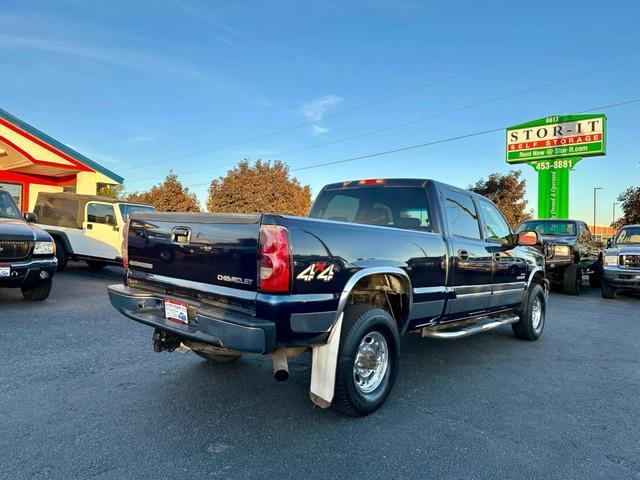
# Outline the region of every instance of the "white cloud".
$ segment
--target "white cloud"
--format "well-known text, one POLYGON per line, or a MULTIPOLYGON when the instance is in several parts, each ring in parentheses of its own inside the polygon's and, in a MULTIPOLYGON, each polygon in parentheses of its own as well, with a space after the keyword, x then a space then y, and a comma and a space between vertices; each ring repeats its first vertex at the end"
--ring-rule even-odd
POLYGON ((331 130, 330 129, 319 125, 312 125, 311 127, 312 131, 311 129, 312 135, 313 135, 317 137, 324 137, 326 133, 327 133, 331 130))
MULTIPOLYGON (((325 96, 317 98, 302 105, 299 111, 299 113, 308 119, 317 122, 321 122, 326 115, 329 109, 339 104, 343 101, 343 98, 336 95, 325 95, 325 96)), ((324 137, 330 130, 329 128, 316 123, 316 124, 311 125, 311 134, 317 137, 324 137)))
POLYGON ((313 100, 302 105, 300 109, 300 113, 307 118, 314 121, 318 121, 322 120, 330 108, 342 102, 343 98, 335 95, 327 95, 313 100))
POLYGON ((115 65, 143 69, 148 68, 159 69, 174 73, 181 74, 191 78, 203 78, 201 72, 189 65, 184 63, 135 51, 136 50, 88 46, 77 43, 69 43, 32 35, 20 35, 0 33, 0 48, 7 49, 22 49, 71 55, 115 65))

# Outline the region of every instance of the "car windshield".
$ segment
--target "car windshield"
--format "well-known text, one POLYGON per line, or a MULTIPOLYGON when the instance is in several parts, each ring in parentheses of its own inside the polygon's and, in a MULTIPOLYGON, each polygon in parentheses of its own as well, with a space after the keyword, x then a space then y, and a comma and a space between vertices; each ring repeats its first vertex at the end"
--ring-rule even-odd
POLYGON ((640 244, 640 227, 630 227, 628 228, 624 228, 620 230, 615 240, 615 244, 640 244))
POLYGON ((526 221, 516 230, 519 232, 527 230, 532 230, 537 232, 542 235, 569 236, 576 236, 576 225, 574 222, 564 221, 526 221))
POLYGON ((20 213, 13 199, 9 193, 5 191, 0 191, 0 217, 7 218, 20 218, 20 213))
POLYGON ((126 222, 131 214, 138 211, 154 211, 155 209, 154 207, 136 204, 120 204, 119 206, 122 217, 125 222, 126 222))

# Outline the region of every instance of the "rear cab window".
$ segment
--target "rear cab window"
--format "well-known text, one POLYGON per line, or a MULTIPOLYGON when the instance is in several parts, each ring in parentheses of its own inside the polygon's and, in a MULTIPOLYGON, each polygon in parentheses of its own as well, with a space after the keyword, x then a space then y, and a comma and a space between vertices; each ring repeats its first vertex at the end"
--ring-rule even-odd
POLYGON ((381 226, 410 230, 429 232, 434 231, 425 187, 399 186, 375 186, 373 187, 348 187, 323 190, 314 204, 309 216, 312 218, 381 226))

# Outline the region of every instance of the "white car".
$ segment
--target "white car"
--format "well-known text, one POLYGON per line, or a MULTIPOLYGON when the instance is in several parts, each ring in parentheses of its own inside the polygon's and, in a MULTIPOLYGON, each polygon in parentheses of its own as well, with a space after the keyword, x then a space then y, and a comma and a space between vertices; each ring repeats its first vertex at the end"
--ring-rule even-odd
POLYGON ((34 210, 38 218, 38 225, 49 233, 55 241, 58 270, 63 270, 70 259, 84 261, 92 268, 101 268, 107 265, 122 265, 122 250, 123 231, 130 214, 135 211, 146 210, 155 210, 152 206, 120 201, 113 198, 69 193, 39 193, 34 210))

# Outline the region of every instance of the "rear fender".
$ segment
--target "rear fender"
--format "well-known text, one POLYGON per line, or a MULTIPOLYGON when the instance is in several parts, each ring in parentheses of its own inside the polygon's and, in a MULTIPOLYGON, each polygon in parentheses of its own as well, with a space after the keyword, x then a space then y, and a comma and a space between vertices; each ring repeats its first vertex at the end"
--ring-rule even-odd
POLYGON ((409 301, 409 307, 405 315, 399 321, 400 332, 406 331, 409 319, 412 302, 412 291, 410 279, 405 271, 399 268, 386 266, 367 268, 359 271, 351 277, 345 286, 340 296, 335 322, 331 330, 326 344, 313 347, 312 352, 312 367, 310 391, 310 398, 314 403, 322 408, 329 407, 334 397, 335 389, 335 381, 343 317, 347 302, 354 288, 360 280, 368 276, 383 274, 389 274, 399 277, 404 281, 409 301))

